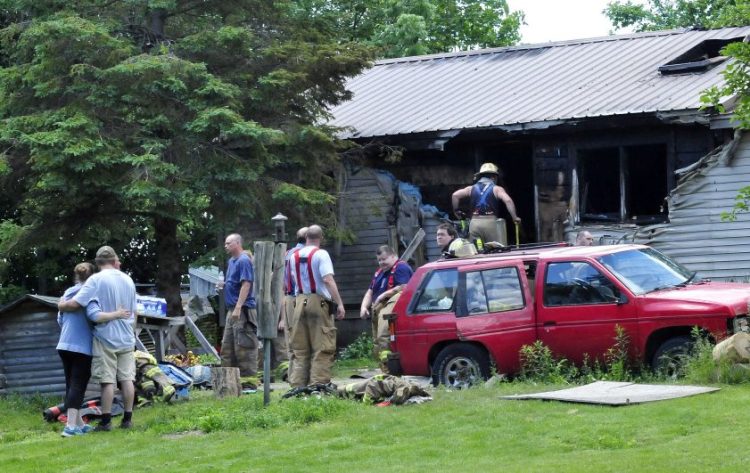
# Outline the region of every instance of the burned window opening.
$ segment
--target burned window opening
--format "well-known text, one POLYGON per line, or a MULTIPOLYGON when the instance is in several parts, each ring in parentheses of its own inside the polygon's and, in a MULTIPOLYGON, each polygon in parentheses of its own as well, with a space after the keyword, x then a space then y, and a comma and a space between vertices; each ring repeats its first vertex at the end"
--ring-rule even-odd
POLYGON ((674 59, 659 67, 658 71, 663 75, 677 74, 695 72, 704 72, 725 61, 727 58, 721 54, 721 50, 730 43, 743 41, 742 37, 737 38, 721 39, 713 39, 705 40, 674 59))
POLYGON ((662 206, 668 191, 667 153, 665 144, 658 144, 577 150, 577 169, 579 180, 580 221, 595 222, 630 222, 638 224, 645 224, 666 221, 666 209, 662 206))

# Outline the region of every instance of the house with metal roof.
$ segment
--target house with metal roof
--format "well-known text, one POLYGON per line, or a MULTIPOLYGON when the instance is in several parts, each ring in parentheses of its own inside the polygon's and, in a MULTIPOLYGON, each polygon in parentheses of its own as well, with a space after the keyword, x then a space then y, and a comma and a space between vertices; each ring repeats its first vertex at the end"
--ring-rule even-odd
MULTIPOLYGON (((423 202, 451 212, 450 193, 469 184, 483 162, 494 162, 503 170, 502 184, 513 199, 522 220, 520 238, 522 242, 570 240, 577 230, 590 229, 602 244, 630 240, 652 244, 708 276, 729 279, 750 275, 750 257, 737 257, 736 252, 749 247, 750 225, 742 214, 736 222, 722 222, 721 211, 731 210, 738 189, 749 182, 750 148, 728 119, 701 108, 701 92, 724 81, 722 73, 731 61, 720 52, 729 43, 747 40, 750 26, 712 30, 683 29, 384 60, 347 82, 353 98, 333 109, 331 124, 342 128, 341 136, 363 144, 372 144, 404 150, 400 160, 390 163, 376 157, 366 159, 367 166, 388 170, 397 180, 417 185, 423 202)), ((347 186, 363 168, 351 169, 342 189, 347 199, 357 200, 356 190, 347 186)), ((725 104, 730 110, 734 97, 726 97, 725 104)))

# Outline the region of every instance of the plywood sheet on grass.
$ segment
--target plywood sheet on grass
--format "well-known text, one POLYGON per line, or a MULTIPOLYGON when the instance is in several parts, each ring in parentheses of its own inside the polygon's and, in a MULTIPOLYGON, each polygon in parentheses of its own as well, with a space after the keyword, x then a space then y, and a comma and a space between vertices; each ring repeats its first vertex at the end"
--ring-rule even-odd
POLYGON ((535 399, 594 404, 612 405, 617 406, 679 398, 718 391, 720 388, 683 385, 663 385, 641 384, 626 382, 597 381, 586 385, 562 390, 530 394, 503 396, 502 399, 524 400, 535 399))

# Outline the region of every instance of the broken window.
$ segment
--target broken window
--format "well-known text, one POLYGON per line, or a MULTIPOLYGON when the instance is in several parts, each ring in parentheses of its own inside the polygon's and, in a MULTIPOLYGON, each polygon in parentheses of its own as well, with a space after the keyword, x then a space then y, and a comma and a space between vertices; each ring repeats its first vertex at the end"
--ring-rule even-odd
POLYGON ((664 199, 668 192, 667 154, 665 144, 652 145, 626 146, 589 149, 579 149, 577 153, 577 168, 579 187, 580 221, 621 222, 631 222, 642 224, 664 221, 666 217, 663 206, 664 199))

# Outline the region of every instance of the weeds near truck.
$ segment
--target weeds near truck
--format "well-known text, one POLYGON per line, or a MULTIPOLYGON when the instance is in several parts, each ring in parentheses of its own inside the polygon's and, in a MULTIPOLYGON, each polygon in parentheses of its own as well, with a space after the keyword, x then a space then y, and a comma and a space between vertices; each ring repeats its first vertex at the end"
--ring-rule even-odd
POLYGON ((607 374, 606 379, 612 381, 627 381, 632 379, 633 375, 630 366, 629 356, 630 346, 630 337, 624 328, 618 324, 615 327, 615 334, 613 346, 609 348, 605 354, 605 363, 607 374))
POLYGON ((521 349, 519 354, 521 363, 521 369, 519 377, 522 381, 559 384, 566 384, 574 381, 578 375, 578 370, 567 359, 555 357, 550 348, 538 339, 531 345, 524 345, 521 349))
POLYGON ((694 341, 692 350, 686 360, 684 371, 686 381, 696 384, 721 383, 730 384, 740 384, 750 382, 750 366, 733 363, 725 359, 716 362, 713 358, 713 352, 714 344, 707 336, 696 327, 691 330, 691 336, 694 341))
POLYGON ((579 383, 583 384, 597 380, 620 381, 629 381, 640 379, 648 370, 641 369, 639 374, 632 369, 629 357, 631 339, 623 327, 616 325, 612 346, 606 352, 603 363, 597 359, 593 360, 585 353, 582 364, 578 367, 565 358, 556 356, 547 345, 538 340, 534 344, 523 346, 520 351, 521 371, 519 378, 523 381, 546 383, 579 383))

